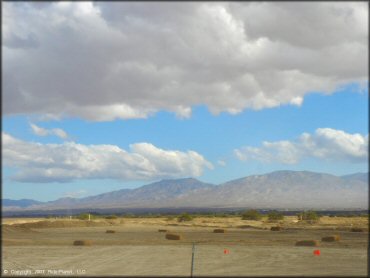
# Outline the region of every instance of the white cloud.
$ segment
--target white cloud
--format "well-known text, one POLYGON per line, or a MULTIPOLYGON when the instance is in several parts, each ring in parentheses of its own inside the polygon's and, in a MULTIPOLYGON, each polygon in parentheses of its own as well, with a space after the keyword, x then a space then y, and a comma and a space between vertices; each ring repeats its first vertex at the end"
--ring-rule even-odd
POLYGON ((59 137, 63 139, 67 139, 69 137, 67 133, 63 130, 59 128, 47 129, 43 128, 31 123, 30 125, 33 132, 35 134, 39 136, 43 136, 54 135, 59 137))
POLYGON ((257 160, 268 163, 276 161, 288 164, 296 164, 302 159, 309 157, 334 161, 347 161, 355 163, 364 163, 368 161, 368 135, 354 134, 350 134, 343 131, 329 128, 318 128, 314 134, 304 133, 297 139, 292 141, 263 142, 261 147, 254 147, 246 146, 239 149, 235 149, 234 153, 239 160, 257 160))
POLYGON ((219 160, 217 161, 218 165, 219 165, 223 167, 227 166, 226 165, 226 162, 223 160, 219 160))
POLYGON ((62 144, 43 144, 25 141, 17 139, 6 133, 2 133, 3 145, 3 157, 4 165, 15 168, 17 172, 12 179, 23 182, 67 182, 76 179, 105 179, 140 180, 164 178, 173 178, 191 176, 200 176, 205 168, 213 169, 213 165, 209 162, 201 155, 193 151, 189 151, 185 152, 173 150, 164 150, 156 147, 148 143, 138 143, 130 145, 130 152, 113 145, 84 145, 71 142, 66 142, 62 144))
POLYGON ((180 117, 191 117, 191 107, 195 105, 206 105, 214 114, 224 111, 234 114, 247 109, 259 109, 278 106, 282 104, 301 105, 306 94, 315 91, 329 93, 350 82, 366 82, 368 74, 368 8, 366 2, 306 2, 302 3, 286 2, 188 2, 184 3, 156 2, 150 3, 116 2, 53 2, 49 3, 7 2, 3 6, 3 96, 5 114, 39 114, 54 117, 76 116, 95 121, 106 121, 117 119, 145 118, 160 110, 172 111, 180 117))

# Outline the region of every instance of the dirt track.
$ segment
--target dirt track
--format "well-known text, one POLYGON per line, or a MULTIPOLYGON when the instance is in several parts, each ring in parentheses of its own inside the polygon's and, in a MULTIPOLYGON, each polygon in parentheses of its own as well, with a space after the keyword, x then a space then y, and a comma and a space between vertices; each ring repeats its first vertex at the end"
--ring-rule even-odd
POLYGON ((64 275, 84 275, 101 275, 189 275, 190 269, 192 241, 196 243, 194 275, 222 275, 229 276, 242 275, 246 276, 259 275, 328 275, 367 276, 367 233, 355 233, 344 230, 320 229, 289 229, 277 232, 268 230, 249 228, 229 228, 225 234, 212 233, 214 227, 171 226, 137 223, 126 224, 111 226, 56 228, 35 228, 8 226, 3 227, 3 275, 6 269, 11 276, 11 270, 45 270, 44 276, 63 275, 62 273, 48 271, 66 271, 64 275), (322 242, 320 247, 295 247, 295 241, 305 239, 316 239, 336 233, 343 239, 338 242, 322 242), (164 238, 165 233, 158 232, 158 229, 167 229, 184 236, 182 241, 171 241, 164 238), (93 241, 93 246, 77 247, 72 245, 73 240, 84 239, 93 241), (314 249, 322 251, 320 256, 313 256, 314 249), (116 230, 115 234, 105 234, 106 229, 116 230), (225 249, 229 250, 229 254, 224 254, 225 249))

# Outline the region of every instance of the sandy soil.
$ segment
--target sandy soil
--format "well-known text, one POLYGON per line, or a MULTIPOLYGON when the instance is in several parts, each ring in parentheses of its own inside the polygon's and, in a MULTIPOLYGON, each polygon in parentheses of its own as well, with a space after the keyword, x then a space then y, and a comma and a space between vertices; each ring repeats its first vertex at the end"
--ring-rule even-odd
POLYGON ((243 221, 238 218, 201 218, 185 223, 179 223, 173 220, 147 218, 127 219, 123 221, 107 222, 102 221, 96 226, 77 227, 71 222, 70 227, 58 228, 43 225, 39 228, 33 223, 32 228, 23 225, 2 225, 3 237, 2 274, 6 276, 26 275, 25 273, 41 276, 90 275, 104 276, 115 275, 179 275, 186 276, 190 274, 192 242, 195 242, 195 254, 194 275, 250 276, 257 275, 328 275, 367 276, 367 258, 368 232, 356 233, 349 231, 350 226, 367 227, 367 218, 336 219, 328 217, 315 225, 310 225, 292 222, 295 218, 285 220, 283 224, 286 230, 275 232, 269 231, 268 227, 277 224, 264 221, 243 221), (338 234, 341 238, 340 242, 321 242, 320 247, 295 247, 295 241, 306 239, 320 240, 323 236, 338 234), (182 235, 183 239, 179 241, 165 240, 165 233, 158 232, 158 229, 166 229, 182 235), (92 240, 93 246, 72 246, 73 241, 79 239, 92 240), (215 227, 228 227, 225 234, 212 233, 215 227), (314 256, 313 251, 317 249, 321 251, 321 256, 314 256), (109 228, 117 232, 113 234, 104 233, 109 228), (229 254, 224 254, 225 249, 229 250, 229 254))

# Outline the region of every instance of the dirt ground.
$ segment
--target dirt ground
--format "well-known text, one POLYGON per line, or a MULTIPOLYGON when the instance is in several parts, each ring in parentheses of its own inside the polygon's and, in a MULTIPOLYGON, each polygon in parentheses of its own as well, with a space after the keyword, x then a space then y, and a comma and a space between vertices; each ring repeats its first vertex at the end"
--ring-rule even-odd
POLYGON ((100 220, 88 222, 77 220, 51 220, 29 223, 21 219, 3 219, 2 232, 2 274, 6 276, 28 276, 32 275, 43 276, 74 276, 148 275, 189 276, 191 267, 192 244, 195 243, 194 264, 194 275, 244 276, 265 275, 282 276, 286 275, 351 276, 367 276, 367 258, 368 232, 350 232, 351 227, 367 228, 367 218, 360 217, 348 218, 334 218, 324 217, 316 224, 296 223, 295 217, 289 217, 280 223, 270 223, 266 221, 244 221, 237 217, 221 218, 205 218, 201 217, 189 222, 178 222, 164 218, 138 218, 120 219, 112 221, 100 220), (337 242, 321 242, 319 247, 300 247, 294 245, 297 240, 320 240, 323 236, 338 234, 342 239, 337 242), (165 240, 165 232, 158 232, 158 228, 182 235, 182 240, 165 240), (73 240, 91 240, 92 246, 73 246, 73 240), (278 224, 286 229, 282 231, 270 231, 270 227, 278 224), (212 233, 215 227, 227 229, 226 233, 212 233), (313 250, 320 250, 319 256, 313 254, 313 250), (111 234, 105 233, 108 229, 116 231, 111 234))

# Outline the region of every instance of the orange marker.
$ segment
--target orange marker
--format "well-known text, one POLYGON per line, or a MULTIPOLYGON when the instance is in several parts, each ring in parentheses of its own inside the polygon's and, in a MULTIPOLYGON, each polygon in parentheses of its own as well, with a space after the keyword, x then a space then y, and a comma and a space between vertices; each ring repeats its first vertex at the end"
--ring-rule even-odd
POLYGON ((224 249, 224 254, 229 254, 230 253, 228 249, 224 249))
POLYGON ((320 250, 314 250, 313 253, 315 256, 320 256, 320 250))

